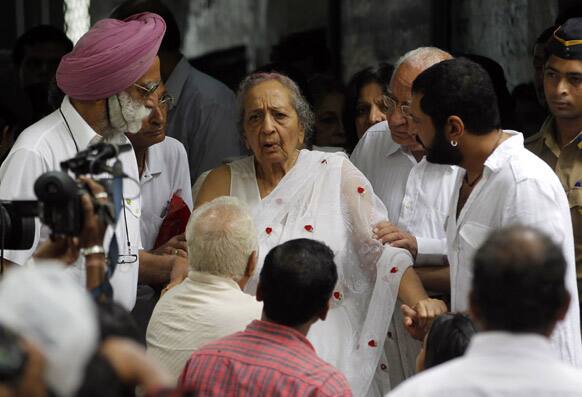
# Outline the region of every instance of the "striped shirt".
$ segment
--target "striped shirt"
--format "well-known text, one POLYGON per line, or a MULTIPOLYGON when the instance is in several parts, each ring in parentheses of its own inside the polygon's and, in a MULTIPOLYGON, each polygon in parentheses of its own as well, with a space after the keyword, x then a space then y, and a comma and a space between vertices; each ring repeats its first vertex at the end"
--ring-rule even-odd
POLYGON ((270 322, 255 320, 247 326, 245 331, 239 332, 211 343, 196 351, 188 361, 179 380, 179 384, 204 396, 352 396, 347 380, 338 370, 318 357, 309 341, 299 332, 291 328, 270 322))

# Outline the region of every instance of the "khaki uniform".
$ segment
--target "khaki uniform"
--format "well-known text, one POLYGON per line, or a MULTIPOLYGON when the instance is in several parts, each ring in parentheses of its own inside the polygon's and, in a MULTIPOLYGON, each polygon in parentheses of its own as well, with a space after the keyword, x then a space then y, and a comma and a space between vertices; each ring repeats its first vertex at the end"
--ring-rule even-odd
POLYGON ((560 181, 566 192, 570 206, 573 225, 575 247, 576 269, 579 295, 582 296, 582 131, 571 141, 564 148, 560 149, 555 137, 555 125, 553 116, 549 116, 542 126, 539 132, 526 140, 525 145, 528 149, 545 161, 556 173, 560 181))

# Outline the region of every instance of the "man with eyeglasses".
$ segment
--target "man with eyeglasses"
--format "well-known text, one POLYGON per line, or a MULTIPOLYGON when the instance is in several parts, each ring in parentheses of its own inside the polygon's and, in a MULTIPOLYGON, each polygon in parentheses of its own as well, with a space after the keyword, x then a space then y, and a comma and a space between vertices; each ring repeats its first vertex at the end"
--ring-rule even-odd
MULTIPOLYGON (((157 14, 143 13, 122 21, 107 19, 99 21, 80 39, 71 52, 62 58, 56 73, 57 86, 66 94, 59 109, 22 132, 0 170, 0 199, 35 199, 33 188, 35 180, 44 172, 60 169, 60 162, 70 158, 90 145, 102 141, 117 144, 129 143, 125 133, 137 133, 144 123, 164 124, 164 117, 162 109, 170 100, 163 95, 157 52, 165 30, 165 22, 157 14)), ((114 299, 130 311, 135 303, 138 278, 142 282, 152 284, 166 284, 172 271, 179 276, 187 267, 186 260, 174 255, 154 255, 141 250, 140 219, 141 209, 138 168, 134 151, 118 154, 124 171, 130 177, 123 180, 123 206, 115 230, 119 248, 119 261, 111 280, 114 299)), ((5 251, 5 256, 10 262, 21 265, 26 263, 40 242, 47 239, 50 231, 37 220, 33 247, 26 251, 5 251)), ((107 240, 103 246, 97 245, 84 250, 77 261, 66 270, 81 283, 85 283, 85 258, 102 254, 109 245, 107 240)))
POLYGON ((547 44, 543 83, 546 102, 551 114, 544 123, 539 132, 526 141, 525 146, 549 165, 557 174, 568 198, 573 225, 576 263, 577 283, 579 294, 582 294, 582 40, 582 18, 573 18, 568 20, 553 33, 547 44))
MULTIPOLYGON (((388 120, 371 127, 360 140, 350 159, 371 182, 375 192, 386 205, 388 212, 388 221, 377 225, 373 232, 382 243, 407 249, 415 259, 415 267, 427 290, 448 293, 449 287, 448 273, 442 271, 446 249, 444 226, 453 184, 458 171, 455 167, 435 165, 426 162, 424 150, 416 139, 416 132, 412 129, 407 116, 412 95, 411 86, 417 75, 434 64, 453 57, 448 53, 433 47, 420 47, 405 54, 398 60, 389 87, 391 95, 384 100, 388 120)), ((415 359, 421 345, 409 336, 402 325, 402 314, 395 310, 385 344, 391 388, 415 373, 415 359)))

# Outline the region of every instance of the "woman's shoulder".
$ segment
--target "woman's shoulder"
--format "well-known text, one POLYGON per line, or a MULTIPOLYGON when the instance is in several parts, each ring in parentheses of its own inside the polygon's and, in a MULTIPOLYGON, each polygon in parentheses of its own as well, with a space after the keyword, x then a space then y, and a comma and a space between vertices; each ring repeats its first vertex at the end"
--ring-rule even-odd
POLYGON ((228 196, 230 193, 230 185, 231 173, 229 165, 222 165, 209 172, 201 186, 196 199, 195 208, 218 197, 223 196, 228 196))

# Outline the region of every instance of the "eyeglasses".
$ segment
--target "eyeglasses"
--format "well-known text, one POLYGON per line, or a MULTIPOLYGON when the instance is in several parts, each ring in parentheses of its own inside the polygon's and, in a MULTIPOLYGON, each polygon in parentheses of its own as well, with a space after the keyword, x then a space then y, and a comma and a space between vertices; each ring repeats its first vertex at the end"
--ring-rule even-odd
MULTIPOLYGON (((148 99, 158 89, 162 83, 161 81, 154 81, 143 85, 136 83, 132 85, 139 89, 140 93, 144 99, 148 99)), ((170 111, 173 107, 175 102, 173 97, 166 93, 159 97, 158 102, 158 106, 162 109, 166 111, 170 111)))

